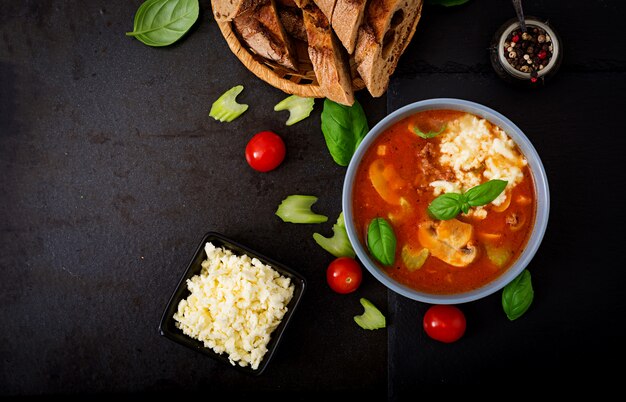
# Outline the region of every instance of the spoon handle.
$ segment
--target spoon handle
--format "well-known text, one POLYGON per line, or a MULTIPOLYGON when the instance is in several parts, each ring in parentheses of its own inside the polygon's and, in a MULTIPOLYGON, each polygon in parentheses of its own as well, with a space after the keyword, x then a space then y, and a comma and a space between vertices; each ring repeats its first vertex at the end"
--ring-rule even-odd
POLYGON ((521 0, 512 0, 513 5, 515 9, 520 25, 522 32, 526 32, 527 30, 526 26, 525 21, 521 0))

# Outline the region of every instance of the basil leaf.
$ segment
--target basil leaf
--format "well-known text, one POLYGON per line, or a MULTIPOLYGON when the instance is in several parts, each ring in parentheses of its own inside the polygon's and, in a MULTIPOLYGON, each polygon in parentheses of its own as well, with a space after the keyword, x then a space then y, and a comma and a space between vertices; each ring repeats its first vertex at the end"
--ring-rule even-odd
POLYGON ((132 32, 127 32, 126 35, 134 37, 146 45, 157 47, 170 45, 178 40, 191 28, 198 18, 199 14, 199 5, 198 0, 147 0, 140 6, 135 15, 134 20, 134 27, 132 32))
POLYGON ((445 193, 434 199, 428 206, 428 212, 433 218, 441 220, 447 220, 455 218, 461 211, 464 206, 463 199, 463 195, 456 193, 445 193))
POLYGON ((470 0, 427 0, 426 3, 429 4, 445 6, 447 7, 459 5, 467 3, 470 0))
POLYGON ((531 275, 529 271, 525 270, 523 272, 505 287, 502 293, 502 306, 509 320, 513 321, 523 315, 528 309, 533 301, 534 295, 531 280, 531 275))
POLYGON ((347 106, 339 104, 328 99, 325 99, 323 109, 321 115, 321 126, 327 147, 334 161, 341 166, 347 166, 352 156, 362 140, 369 130, 367 120, 362 107, 356 99, 352 106, 347 106))
POLYGON ((486 205, 498 197, 504 190, 508 182, 504 180, 491 180, 470 189, 464 194, 466 200, 469 205, 474 207, 486 205))
POLYGON ((447 127, 447 125, 444 125, 440 130, 436 132, 430 131, 426 133, 425 133, 421 131, 415 126, 413 126, 413 130, 415 134, 422 138, 427 139, 433 138, 442 133, 447 127))
POLYGON ((376 259, 384 265, 388 266, 393 264, 395 260, 396 242, 397 242, 395 234, 391 225, 383 218, 375 218, 369 224, 367 236, 367 245, 370 252, 376 259))

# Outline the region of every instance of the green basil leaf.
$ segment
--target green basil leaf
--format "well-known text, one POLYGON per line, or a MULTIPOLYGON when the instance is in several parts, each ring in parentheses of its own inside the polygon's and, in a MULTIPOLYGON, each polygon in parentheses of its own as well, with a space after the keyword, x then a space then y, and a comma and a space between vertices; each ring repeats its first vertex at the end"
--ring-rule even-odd
POLYGON ((468 204, 473 207, 486 205, 498 197, 504 190, 508 182, 504 180, 491 180, 470 189, 464 194, 464 196, 468 204))
POLYGON ((413 126, 413 130, 415 134, 422 138, 427 139, 433 138, 442 133, 447 127, 447 125, 444 125, 440 130, 436 132, 432 131, 425 133, 421 131, 415 126, 413 126))
POLYGON ((461 202, 461 211, 465 214, 467 214, 469 211, 470 206, 469 204, 463 196, 463 198, 461 202))
POLYGON ((453 6, 464 4, 468 2, 470 0, 426 0, 427 4, 439 5, 448 7, 453 6))
POLYGON ((178 40, 191 28, 198 18, 199 14, 199 5, 198 0, 147 0, 140 6, 135 15, 134 20, 134 27, 132 32, 127 32, 126 35, 134 37, 146 45, 157 47, 170 45, 178 40))
POLYGON ((502 306, 509 320, 513 321, 523 315, 529 309, 534 297, 534 292, 532 286, 530 271, 525 270, 505 287, 502 293, 502 306))
POLYGON ((347 166, 352 156, 366 134, 369 130, 367 120, 362 107, 357 100, 352 106, 347 106, 339 104, 328 99, 325 99, 323 109, 321 115, 321 126, 327 147, 334 161, 341 166, 347 166))
POLYGON ((388 266, 393 264, 395 260, 396 245, 397 241, 393 228, 384 218, 375 218, 369 224, 367 236, 367 245, 370 252, 376 259, 384 265, 388 266))
POLYGON ((455 218, 461 211, 464 205, 463 200, 463 195, 456 193, 445 193, 434 199, 428 206, 428 212, 433 218, 441 220, 447 220, 455 218))

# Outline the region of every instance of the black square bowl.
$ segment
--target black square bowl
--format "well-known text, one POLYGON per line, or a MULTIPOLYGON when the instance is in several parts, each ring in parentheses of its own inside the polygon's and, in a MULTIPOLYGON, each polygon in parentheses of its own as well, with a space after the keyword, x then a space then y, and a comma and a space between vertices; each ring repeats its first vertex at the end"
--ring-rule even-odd
POLYGON ((267 257, 216 232, 208 232, 203 238, 183 275, 180 280, 166 307, 160 323, 159 330, 162 335, 171 340, 224 363, 229 366, 245 373, 256 376, 262 374, 276 351, 281 339, 301 300, 306 287, 305 278, 295 271, 282 264, 267 257), (222 247, 230 250, 237 255, 247 255, 251 258, 256 258, 265 264, 270 266, 280 274, 291 279, 294 286, 294 294, 287 306, 288 310, 277 327, 271 334, 266 353, 256 370, 248 366, 233 365, 229 362, 227 353, 219 354, 209 348, 204 346, 203 342, 188 336, 176 327, 173 316, 177 311, 179 302, 190 295, 186 281, 195 275, 200 273, 202 268, 201 264, 207 257, 204 249, 206 242, 211 242, 217 247, 222 247))

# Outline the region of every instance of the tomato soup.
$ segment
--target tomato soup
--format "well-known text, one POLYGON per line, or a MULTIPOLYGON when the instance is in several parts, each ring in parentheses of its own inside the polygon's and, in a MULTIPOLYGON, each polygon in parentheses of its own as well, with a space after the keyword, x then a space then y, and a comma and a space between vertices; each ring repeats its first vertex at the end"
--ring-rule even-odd
POLYGON ((521 254, 530 236, 536 214, 536 196, 532 175, 525 158, 515 143, 503 130, 484 119, 469 113, 446 110, 434 110, 416 113, 394 124, 375 140, 365 154, 357 170, 353 192, 354 221, 361 243, 367 244, 369 224, 376 218, 383 218, 390 224, 396 239, 395 256, 392 264, 385 265, 378 263, 393 279, 419 291, 438 294, 454 294, 476 289, 492 281, 508 269, 521 254), (504 189, 494 199, 483 205, 468 207, 467 202, 457 216, 438 219, 429 208, 435 199, 443 194, 459 194, 458 199, 469 190, 491 181, 506 181, 504 189))

